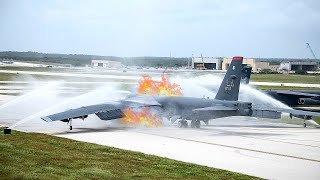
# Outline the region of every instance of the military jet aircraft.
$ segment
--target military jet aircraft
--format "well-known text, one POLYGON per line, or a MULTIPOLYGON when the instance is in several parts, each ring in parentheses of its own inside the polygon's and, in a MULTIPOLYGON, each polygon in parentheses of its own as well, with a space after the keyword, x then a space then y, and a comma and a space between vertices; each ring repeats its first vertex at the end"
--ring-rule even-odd
MULTIPOLYGON (((295 109, 299 110, 314 111, 319 112, 318 106, 319 108, 320 104, 320 91, 312 90, 264 90, 263 92, 268 95, 277 100, 295 109), (315 109, 314 107, 310 106, 315 106, 315 109)), ((251 73, 252 67, 250 66, 245 66, 242 71, 242 81, 240 81, 244 84, 249 84, 251 73)), ((300 115, 293 115, 293 116, 310 120, 313 117, 309 116, 305 117, 300 115)), ((306 127, 306 123, 304 123, 304 127, 306 127)))
POLYGON ((200 128, 200 121, 204 121, 206 123, 212 119, 233 116, 249 116, 269 118, 281 118, 281 112, 285 112, 303 116, 320 116, 320 113, 302 111, 300 110, 275 108, 255 109, 252 108, 252 102, 246 102, 238 101, 239 90, 241 75, 243 57, 238 57, 234 57, 215 97, 215 99, 199 98, 191 97, 167 96, 135 95, 132 95, 122 100, 107 103, 81 107, 50 115, 40 118, 47 122, 58 121, 68 122, 70 125, 70 130, 72 130, 71 119, 85 119, 91 114, 95 114, 102 120, 112 120, 122 118, 126 116, 126 109, 131 108, 149 108, 158 112, 161 116, 169 118, 174 117, 179 117, 178 126, 181 128, 188 127, 188 123, 187 120, 191 120, 190 126, 193 128, 200 128))
MULTIPOLYGON (((320 91, 314 90, 264 90, 264 94, 265 93, 277 100, 291 107, 302 106, 307 106, 305 105, 311 106, 315 106, 313 105, 319 106, 320 104, 320 91)), ((250 66, 245 66, 242 71, 241 76, 242 74, 242 83, 245 84, 249 84, 251 73, 252 67, 250 66)))
POLYGON ((269 95, 278 100, 292 107, 299 106, 307 106, 305 105, 312 106, 316 105, 319 106, 320 104, 320 91, 304 90, 265 90, 264 92, 269 95))

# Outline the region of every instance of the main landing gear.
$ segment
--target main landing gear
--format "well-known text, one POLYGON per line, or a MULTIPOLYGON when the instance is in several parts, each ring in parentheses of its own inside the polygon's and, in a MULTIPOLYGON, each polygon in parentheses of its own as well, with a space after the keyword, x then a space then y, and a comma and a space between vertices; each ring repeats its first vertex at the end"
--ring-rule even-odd
POLYGON ((188 123, 184 118, 183 120, 179 120, 178 123, 178 127, 181 128, 187 128, 188 127, 188 123))
POLYGON ((202 121, 208 126, 209 125, 209 121, 207 120, 202 121))
POLYGON ((200 121, 198 120, 192 120, 191 123, 191 128, 200 128, 200 121))
MULTIPOLYGON (((187 128, 188 126, 188 122, 184 119, 179 121, 178 122, 178 127, 181 128, 187 128)), ((200 120, 192 120, 190 126, 192 128, 200 128, 201 122, 200 124, 200 120)))

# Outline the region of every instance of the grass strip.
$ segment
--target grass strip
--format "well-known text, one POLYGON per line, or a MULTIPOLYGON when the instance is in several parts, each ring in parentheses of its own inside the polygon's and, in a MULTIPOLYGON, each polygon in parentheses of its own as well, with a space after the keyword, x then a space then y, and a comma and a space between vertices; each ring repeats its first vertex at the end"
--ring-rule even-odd
POLYGON ((320 75, 314 74, 316 75, 305 75, 287 74, 252 74, 251 76, 251 80, 255 82, 270 82, 289 83, 296 83, 313 84, 320 84, 320 75))
POLYGON ((260 85, 258 86, 260 90, 319 90, 320 92, 320 88, 310 87, 300 87, 284 86, 272 86, 260 85))
POLYGON ((224 170, 207 167, 178 161, 151 155, 88 143, 37 133, 28 133, 15 131, 10 135, 4 135, 1 128, 0 143, 0 179, 259 179, 254 177, 224 170))

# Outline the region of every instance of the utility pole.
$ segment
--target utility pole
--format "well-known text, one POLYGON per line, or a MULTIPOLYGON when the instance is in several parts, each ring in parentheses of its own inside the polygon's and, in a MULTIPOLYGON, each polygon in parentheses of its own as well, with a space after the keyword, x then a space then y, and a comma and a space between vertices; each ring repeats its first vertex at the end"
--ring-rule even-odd
POLYGON ((206 68, 205 67, 204 60, 201 52, 201 57, 202 61, 201 70, 205 70, 206 68))
POLYGON ((193 69, 194 67, 194 54, 192 54, 191 61, 190 69, 193 69))

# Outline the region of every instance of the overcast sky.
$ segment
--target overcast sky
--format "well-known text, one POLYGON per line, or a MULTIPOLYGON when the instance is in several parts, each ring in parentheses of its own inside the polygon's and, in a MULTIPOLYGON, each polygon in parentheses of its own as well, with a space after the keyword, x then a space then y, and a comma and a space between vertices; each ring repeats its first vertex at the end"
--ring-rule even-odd
POLYGON ((280 57, 313 58, 306 46, 306 42, 310 43, 316 55, 320 56, 320 0, 203 0, 109 0, 102 1, 90 0, 86 1, 72 0, 0 0, 0 51, 31 51, 55 53, 109 55, 122 56, 169 56, 180 57, 199 56, 202 52, 203 56, 224 56, 229 57, 237 55, 248 57, 280 57))

